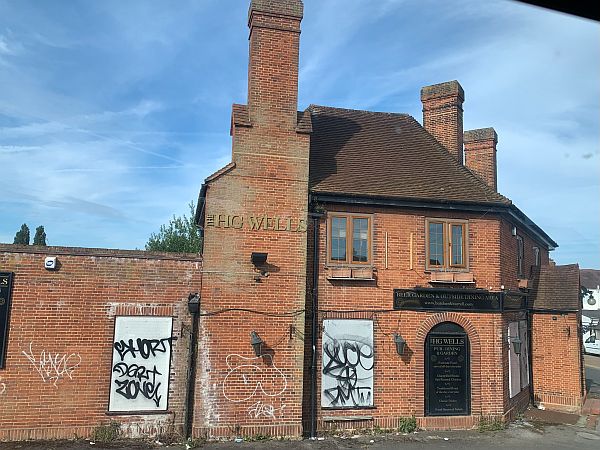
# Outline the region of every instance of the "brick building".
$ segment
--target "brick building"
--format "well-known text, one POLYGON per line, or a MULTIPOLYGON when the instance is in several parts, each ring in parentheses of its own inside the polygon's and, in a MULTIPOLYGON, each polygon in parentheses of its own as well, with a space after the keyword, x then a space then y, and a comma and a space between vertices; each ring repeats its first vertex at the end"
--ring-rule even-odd
POLYGON ((248 104, 233 106, 231 119, 232 161, 202 184, 196 219, 204 234, 203 256, 89 249, 0 245, 0 439, 88 436, 98 427, 117 420, 129 436, 173 430, 196 436, 301 435, 342 428, 392 428, 413 415, 421 428, 470 428, 483 418, 510 420, 531 402, 562 410, 578 410, 585 395, 581 349, 579 283, 577 266, 550 266, 549 253, 557 244, 497 189, 496 147, 498 138, 493 128, 463 131, 463 89, 456 80, 422 88, 423 125, 408 115, 313 106, 297 111, 299 43, 303 6, 301 0, 250 0, 249 23, 248 104))
POLYGON ((0 440, 14 440, 88 437, 99 427, 107 425, 111 420, 120 423, 122 432, 129 436, 152 435, 183 427, 186 412, 187 374, 191 352, 192 317, 188 311, 188 294, 201 284, 201 260, 198 255, 150 253, 142 251, 30 246, 0 244, 0 440), (56 261, 49 271, 47 261, 56 261), (123 326, 131 328, 123 333, 123 326))
POLYGON ((508 199, 497 192, 496 148, 498 137, 493 128, 463 131, 463 89, 456 80, 422 88, 423 126, 409 115, 350 110, 313 105, 297 112, 298 57, 302 1, 251 0, 249 15, 248 105, 233 105, 231 124, 232 162, 203 183, 196 219, 204 231, 204 269, 201 299, 202 316, 200 326, 199 376, 195 386, 208 394, 197 400, 193 423, 195 434, 313 433, 331 428, 396 427, 402 418, 414 416, 424 428, 458 428, 474 426, 483 416, 511 420, 533 400, 558 409, 579 409, 584 392, 580 354, 581 339, 575 324, 579 308, 577 278, 570 277, 569 268, 553 268, 553 279, 575 280, 575 284, 563 283, 562 301, 552 305, 552 282, 539 280, 549 269, 549 252, 558 245, 508 199), (559 360, 569 366, 559 384, 547 372, 559 360), (566 341, 560 346, 545 346, 556 333, 566 341))

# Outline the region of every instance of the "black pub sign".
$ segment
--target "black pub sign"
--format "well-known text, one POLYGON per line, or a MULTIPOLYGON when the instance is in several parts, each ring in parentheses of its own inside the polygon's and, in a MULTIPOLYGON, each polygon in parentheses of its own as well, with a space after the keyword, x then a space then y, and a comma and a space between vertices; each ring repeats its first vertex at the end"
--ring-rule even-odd
POLYGON ((477 312, 498 312, 502 310, 502 293, 475 289, 442 289, 417 288, 413 289, 394 289, 394 310, 407 310, 426 311, 433 310, 454 311, 477 312))
POLYGON ((427 337, 425 354, 426 360, 426 406, 426 415, 437 416, 470 415, 470 375, 469 344, 467 335, 461 330, 456 333, 443 333, 430 332, 427 337))
POLYGON ((13 273, 4 272, 0 272, 0 369, 3 369, 5 365, 5 361, 8 335, 8 323, 11 300, 12 286, 13 273))

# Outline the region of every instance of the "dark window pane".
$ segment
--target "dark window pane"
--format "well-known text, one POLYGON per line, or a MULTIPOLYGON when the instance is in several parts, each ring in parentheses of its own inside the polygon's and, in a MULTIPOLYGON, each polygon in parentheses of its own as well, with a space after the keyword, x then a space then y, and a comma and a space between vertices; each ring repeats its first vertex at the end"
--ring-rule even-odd
POLYGON ((353 220, 352 261, 355 262, 368 262, 368 218, 354 218, 353 220))
POLYGON ((444 263, 444 250, 443 227, 443 223, 435 223, 431 222, 429 225, 429 264, 433 266, 442 266, 444 263))
POLYGON ((451 227, 452 251, 452 258, 451 265, 463 265, 463 225, 452 224, 451 227))
POLYGON ((331 260, 336 261, 346 261, 346 218, 342 217, 333 217, 331 223, 331 260))
POLYGON ((522 277, 523 271, 523 241, 521 237, 517 235, 518 252, 517 259, 517 263, 518 275, 522 277))

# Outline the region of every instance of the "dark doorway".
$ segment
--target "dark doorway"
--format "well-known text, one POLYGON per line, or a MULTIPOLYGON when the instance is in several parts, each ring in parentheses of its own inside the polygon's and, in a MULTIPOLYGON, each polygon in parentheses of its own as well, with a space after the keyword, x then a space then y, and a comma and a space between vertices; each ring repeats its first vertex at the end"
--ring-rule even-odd
POLYGON ((426 338, 425 345, 425 416, 447 416, 470 415, 470 376, 469 339, 464 329, 455 323, 449 322, 444 322, 431 329, 426 338))

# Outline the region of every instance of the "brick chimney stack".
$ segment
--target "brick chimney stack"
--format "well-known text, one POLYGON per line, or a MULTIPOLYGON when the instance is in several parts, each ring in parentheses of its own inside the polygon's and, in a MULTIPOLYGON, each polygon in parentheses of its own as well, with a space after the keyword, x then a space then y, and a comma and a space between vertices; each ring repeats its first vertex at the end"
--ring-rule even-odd
POLYGON ((287 129, 295 129, 297 120, 298 70, 300 30, 300 25, 303 15, 303 4, 301 0, 252 0, 249 9, 248 25, 250 29, 249 49, 248 96, 249 119, 253 126, 272 125, 287 129))
POLYGON ((464 91, 458 81, 451 81, 421 88, 421 99, 423 106, 423 127, 440 142, 451 154, 455 156, 459 163, 463 165, 463 112, 462 105, 464 101, 464 91))
POLYGON ((484 128, 464 132, 465 166, 477 175, 497 192, 497 165, 496 146, 498 139, 496 132, 493 128, 484 128))

